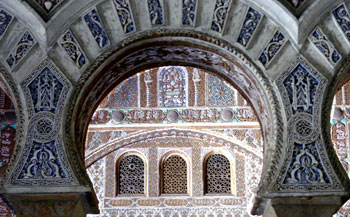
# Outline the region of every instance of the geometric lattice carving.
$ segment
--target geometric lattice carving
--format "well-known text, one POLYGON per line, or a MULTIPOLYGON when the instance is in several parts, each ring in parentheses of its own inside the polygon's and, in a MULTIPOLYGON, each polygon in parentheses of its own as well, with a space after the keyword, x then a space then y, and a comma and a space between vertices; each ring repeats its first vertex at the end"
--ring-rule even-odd
POLYGON ((222 194, 225 193, 231 193, 231 169, 229 160, 223 155, 221 154, 214 154, 210 156, 209 156, 205 164, 205 172, 206 170, 205 179, 206 186, 205 192, 208 193, 222 194))
POLYGON ((119 176, 118 186, 118 190, 119 194, 144 194, 144 163, 142 159, 138 156, 136 155, 129 155, 122 158, 119 163, 119 176))
POLYGON ((181 157, 177 155, 174 155, 169 157, 163 162, 162 173, 162 193, 167 194, 187 194, 187 164, 185 160, 181 157))

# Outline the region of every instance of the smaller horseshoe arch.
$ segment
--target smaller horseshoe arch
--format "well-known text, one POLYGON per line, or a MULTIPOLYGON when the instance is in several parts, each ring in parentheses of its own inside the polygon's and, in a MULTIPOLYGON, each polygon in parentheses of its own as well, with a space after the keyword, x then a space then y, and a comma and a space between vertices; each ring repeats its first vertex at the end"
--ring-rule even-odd
POLYGON ((269 170, 270 166, 276 163, 274 150, 276 150, 277 143, 275 138, 282 135, 281 131, 283 122, 277 108, 280 103, 277 99, 271 81, 257 68, 242 53, 226 42, 212 37, 208 35, 191 31, 172 31, 162 30, 157 32, 147 33, 141 33, 130 40, 124 42, 100 58, 93 68, 87 71, 80 83, 84 84, 77 89, 74 96, 71 101, 71 113, 68 117, 71 122, 67 127, 66 132, 74 132, 72 139, 74 144, 77 144, 81 155, 85 152, 83 147, 89 122, 100 101, 118 84, 140 71, 151 68, 171 65, 178 66, 186 66, 195 67, 215 74, 222 78, 239 90, 253 108, 261 125, 265 147, 264 158, 264 163, 262 183, 268 184, 275 170, 269 170))

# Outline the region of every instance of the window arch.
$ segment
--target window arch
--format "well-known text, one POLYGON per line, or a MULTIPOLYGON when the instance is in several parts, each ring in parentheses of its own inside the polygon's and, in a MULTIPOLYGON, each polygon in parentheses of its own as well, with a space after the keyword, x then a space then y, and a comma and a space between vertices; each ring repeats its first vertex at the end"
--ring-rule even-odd
POLYGON ((232 161, 222 153, 215 152, 207 155, 204 161, 204 180, 205 178, 204 190, 205 194, 233 194, 234 190, 234 182, 232 161))
POLYGON ((176 153, 172 153, 165 156, 161 164, 161 194, 188 194, 189 190, 188 163, 184 157, 176 153))
POLYGON ((138 154, 133 152, 131 153, 127 153, 121 156, 117 162, 117 183, 116 181, 117 187, 117 195, 134 195, 145 194, 145 165, 144 158, 138 154))

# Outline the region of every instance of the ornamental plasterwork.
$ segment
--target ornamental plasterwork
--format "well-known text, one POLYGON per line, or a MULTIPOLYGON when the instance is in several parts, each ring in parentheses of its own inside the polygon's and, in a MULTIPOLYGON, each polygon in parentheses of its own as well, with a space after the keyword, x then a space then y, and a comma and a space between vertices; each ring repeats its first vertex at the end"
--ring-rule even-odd
MULTIPOLYGON (((239 189, 236 196, 219 197, 214 195, 203 198, 200 192, 203 192, 202 185, 194 184, 193 188, 199 187, 199 194, 193 191, 193 197, 187 196, 179 198, 166 196, 160 197, 135 196, 131 198, 120 195, 115 196, 115 180, 115 168, 113 164, 107 163, 105 172, 106 176, 105 186, 107 193, 102 201, 104 209, 101 211, 114 213, 125 212, 131 213, 134 209, 137 213, 145 209, 149 210, 149 214, 155 212, 162 207, 163 210, 168 210, 173 213, 181 207, 187 206, 189 212, 201 210, 206 214, 205 207, 213 209, 218 205, 223 208, 234 207, 242 207, 241 214, 248 213, 246 207, 248 203, 244 189, 254 184, 245 183, 246 177, 252 177, 251 182, 256 183, 258 175, 245 174, 245 171, 250 171, 260 173, 258 169, 262 162, 262 157, 258 157, 247 152, 230 146, 236 158, 235 175, 237 178, 235 186, 239 189), (249 166, 256 169, 244 169, 249 163, 243 164, 246 160, 258 165, 249 166)), ((157 161, 157 157, 159 159, 170 150, 192 150, 192 158, 190 162, 192 170, 193 183, 202 180, 201 170, 203 166, 201 154, 197 155, 195 150, 201 150, 202 145, 206 144, 208 140, 198 140, 198 136, 193 132, 194 136, 193 140, 185 142, 176 138, 178 137, 171 136, 165 140, 161 138, 156 138, 148 141, 142 140, 138 141, 134 140, 134 143, 130 145, 130 149, 127 148, 119 149, 103 158, 108 162, 115 162, 122 154, 138 152, 143 153, 149 163, 148 173, 153 175, 149 177, 156 177, 147 181, 150 190, 149 195, 154 195, 153 191, 159 187, 159 179, 158 172, 153 173, 152 171, 159 171, 159 163, 152 164, 157 161), (159 149, 155 153, 156 159, 153 159, 153 149, 159 149), (157 148, 161 143, 165 148, 157 148), (187 144, 191 146, 182 148, 187 144), (190 144, 196 144, 195 148, 190 144), (144 151, 149 150, 148 154, 144 151)), ((216 149, 223 150, 224 143, 218 141, 210 144, 205 152, 216 149)), ((160 131, 159 136, 164 135, 160 131)), ((149 138, 147 135, 143 138, 149 138)), ((187 153, 191 155, 191 151, 187 153)))
MULTIPOLYGON (((115 167, 111 164, 106 164, 106 179, 105 183, 106 193, 102 203, 104 208, 102 212, 108 215, 124 215, 121 213, 140 213, 147 208, 148 214, 155 213, 165 214, 159 209, 167 210, 171 213, 175 213, 180 207, 189 206, 188 212, 201 210, 202 214, 208 214, 204 207, 210 207, 214 209, 215 204, 223 207, 236 206, 235 213, 239 216, 248 213, 247 209, 238 209, 238 207, 246 207, 248 201, 245 196, 247 187, 257 185, 260 175, 246 175, 246 159, 253 159, 257 158, 257 162, 261 162, 262 155, 254 146, 262 147, 259 131, 260 127, 253 130, 237 129, 243 132, 237 133, 237 137, 245 140, 247 144, 240 143, 236 144, 230 140, 234 138, 223 134, 225 128, 217 131, 205 127, 200 130, 159 129, 151 126, 158 123, 152 122, 153 112, 145 116, 144 126, 128 121, 133 120, 135 112, 145 110, 145 114, 149 111, 156 111, 159 107, 148 109, 121 109, 114 107, 116 111, 129 112, 119 124, 112 124, 104 118, 109 117, 104 111, 110 110, 108 103, 103 103, 95 114, 90 126, 89 143, 96 148, 87 152, 86 164, 93 166, 93 161, 103 158, 108 162, 115 162, 123 154, 127 154, 129 149, 131 155, 135 150, 144 154, 149 163, 147 174, 153 174, 148 177, 147 185, 149 190, 146 196, 128 197, 122 195, 116 196, 115 167), (237 188, 234 194, 224 198, 220 198, 214 195, 202 197, 204 191, 203 178, 203 165, 204 155, 215 150, 221 150, 225 153, 229 153, 236 158, 232 170, 236 172, 231 176, 240 179, 234 181, 233 188, 237 188), (163 195, 161 199, 160 180, 161 174, 159 170, 163 156, 177 154, 189 158, 190 167, 187 176, 191 178, 189 195, 179 199, 163 195), (114 139, 110 139, 110 134, 114 128, 118 134, 114 139), (245 181, 247 177, 251 178, 249 185, 245 181), (253 139, 258 135, 259 140, 253 139), (109 126, 106 130, 104 130, 104 126, 109 126), (251 150, 254 153, 248 154, 251 150)), ((256 121, 250 123, 257 123, 253 113, 249 111, 249 107, 240 106, 239 116, 243 122, 256 121)), ((149 92, 140 90, 141 96, 149 101, 143 105, 144 107, 157 105, 157 92, 149 92)), ((158 83, 156 77, 152 77, 150 72, 147 78, 147 72, 145 78, 141 80, 140 86, 146 88, 158 83)), ((207 82, 202 73, 202 79, 196 79, 199 91, 206 91, 206 85, 200 85, 207 82)), ((236 100, 234 104, 245 105, 245 101, 238 95, 234 95, 236 100)), ((190 94, 195 93, 195 80, 189 90, 190 94)), ((206 104, 204 100, 196 109, 201 109, 206 104)), ((182 107, 178 112, 185 113, 187 107, 182 107)), ((182 122, 172 122, 179 126, 186 126, 182 122)), ((218 111, 222 112, 228 107, 221 107, 218 111)), ((209 126, 215 122, 202 122, 209 126)), ((262 169, 257 165, 252 167, 256 169, 262 169)), ((259 172, 259 170, 249 169, 249 171, 259 172)), ((229 124, 239 123, 238 122, 225 122, 229 124)), ((195 118, 190 123, 196 123, 195 118)), ((200 111, 198 117, 202 116, 200 111)), ((254 194, 250 192, 249 197, 254 194)), ((195 94, 190 96, 195 98, 195 94)), ((139 77, 143 78, 143 74, 139 77)))
POLYGON ((289 2, 294 8, 298 8, 305 0, 287 0, 287 2, 289 2))
POLYGON ((195 24, 196 15, 197 9, 197 0, 182 0, 182 25, 187 26, 194 26, 195 24))
MULTIPOLYGON (((131 36, 121 45, 124 47, 135 43, 135 42, 149 38, 149 34, 155 34, 155 37, 159 37, 163 35, 183 35, 187 37, 195 38, 217 44, 220 48, 232 53, 233 57, 237 58, 248 70, 258 78, 260 83, 261 82, 265 84, 261 85, 266 88, 268 93, 267 96, 268 100, 275 101, 277 100, 275 93, 270 87, 269 82, 261 72, 247 59, 245 55, 240 52, 227 43, 219 39, 214 38, 208 34, 195 32, 187 30, 176 30, 158 29, 153 30, 149 30, 137 35, 137 37, 131 36)), ((220 58, 218 59, 216 54, 208 59, 215 58, 221 62, 217 64, 218 70, 228 77, 230 79, 236 81, 243 84, 253 82, 250 77, 242 78, 241 74, 245 74, 240 68, 231 67, 230 63, 223 60, 225 63, 222 62, 220 58), (235 71, 237 72, 234 78, 231 73, 235 71), (221 63, 227 67, 222 66, 221 63)), ((277 111, 276 103, 270 103, 272 116, 280 120, 281 117, 277 111)), ((93 72, 93 68, 89 68, 84 74, 81 79, 84 84, 86 80, 93 72)), ((131 65, 135 65, 134 58, 139 55, 135 55, 129 60, 128 66, 121 65, 123 69, 127 70, 131 65)), ((106 54, 98 60, 94 66, 95 67, 99 66, 102 62, 107 60, 110 56, 106 54)), ((189 56, 185 57, 186 59, 196 61, 192 55, 197 55, 195 50, 191 51, 189 50, 189 56)), ((262 106, 266 104, 264 102, 260 102, 261 107, 257 107, 259 115, 264 113, 261 110, 262 106)), ((269 116, 266 114, 261 117, 261 120, 264 125, 266 125, 265 117, 269 116)), ((167 58, 162 58, 152 55, 152 57, 160 61, 167 58)), ((273 128, 267 126, 268 132, 276 132, 273 128)), ((76 94, 72 99, 72 107, 74 103, 78 96, 76 94)), ((183 49, 180 49, 180 56, 186 56, 183 49)), ((68 119, 72 118, 72 109, 68 114, 68 119)), ((269 173, 268 177, 273 177, 272 173, 275 172, 272 170, 267 173, 269 173)), ((99 82, 98 86, 103 86, 107 83, 102 82, 101 85, 99 82)), ((273 160, 273 166, 277 162, 277 158, 273 160)), ((93 91, 89 97, 90 100, 95 91, 93 91)), ((155 48, 154 51, 162 51, 157 48, 155 48)), ((283 121, 276 121, 276 123, 280 123, 283 121)), ((79 130, 78 134, 82 133, 79 130)), ((79 89, 83 88, 82 85, 79 89)), ((168 51, 170 49, 164 49, 168 51)), ((100 88, 96 88, 97 91, 100 88)), ((264 138, 270 138, 269 136, 264 138)), ((278 145, 279 148, 282 145, 278 145)), ((255 82, 258 82, 256 79, 255 82)), ((66 130, 70 131, 69 129, 66 130)))
POLYGON ((31 114, 27 135, 27 142, 22 156, 23 160, 18 164, 11 178, 11 183, 15 185, 65 185, 76 184, 76 181, 70 168, 59 133, 64 102, 71 87, 70 83, 67 79, 49 59, 45 59, 22 83, 22 87, 26 100, 28 112, 31 114))
POLYGON ((134 20, 130 6, 130 4, 129 0, 113 0, 119 19, 121 25, 123 29, 124 33, 130 33, 135 31, 136 29, 134 20))
POLYGON ((25 31, 24 33, 16 45, 12 50, 8 57, 7 56, 6 62, 10 68, 12 68, 16 66, 28 53, 36 43, 37 41, 29 31, 25 31))
POLYGON ((4 34, 8 28, 8 27, 11 23, 13 19, 13 17, 10 13, 5 10, 0 8, 0 40, 4 34))
POLYGON ((63 0, 32 0, 48 13, 56 7, 63 2, 65 1, 63 0))
POLYGON ((332 13, 339 27, 342 31, 344 35, 350 43, 350 31, 349 33, 350 27, 350 17, 349 12, 345 4, 343 3, 332 11, 332 13))
POLYGON ((147 0, 148 7, 149 11, 149 15, 150 19, 152 25, 164 25, 165 23, 163 11, 162 0, 147 0))
POLYGON ((79 44, 75 38, 70 30, 66 30, 59 41, 59 43, 66 52, 66 53, 70 58, 76 66, 76 67, 80 68, 84 66, 88 61, 86 56, 84 52, 79 44))
POLYGON ((322 28, 317 27, 312 33, 309 37, 309 39, 315 46, 323 55, 327 60, 329 62, 333 65, 337 64, 342 58, 341 54, 337 51, 333 44, 323 32, 321 29, 322 28))
POLYGON ((286 43, 287 39, 283 33, 281 31, 277 30, 274 34, 272 38, 265 47, 258 60, 266 67, 267 67, 276 55, 286 43))
POLYGON ((232 1, 230 0, 216 0, 213 16, 211 23, 211 30, 221 33, 222 33, 223 29, 224 29, 225 25, 227 19, 230 6, 232 1))
POLYGON ((183 67, 172 66, 170 67, 160 68, 158 71, 158 107, 186 107, 188 104, 188 74, 187 70, 183 67))
POLYGON ((288 121, 288 143, 291 148, 288 149, 287 158, 282 168, 281 173, 273 190, 277 192, 292 192, 293 189, 298 188, 300 192, 331 191, 340 190, 339 181, 329 163, 325 163, 328 159, 323 140, 319 134, 320 117, 321 97, 327 82, 323 75, 318 72, 302 57, 298 57, 294 62, 289 69, 284 72, 276 82, 282 94, 287 115, 288 121))
POLYGON ((98 9, 93 9, 84 16, 84 19, 89 29, 95 40, 100 48, 103 48, 109 45, 110 43, 110 41, 107 34, 101 18, 97 10, 98 9))
MULTIPOLYGON (((233 154, 236 158, 237 168, 236 174, 238 174, 246 180, 246 187, 237 189, 237 194, 240 195, 247 193, 247 195, 253 195, 258 185, 260 177, 256 171, 260 171, 262 166, 261 161, 255 158, 254 155, 247 154, 245 159, 246 163, 241 159, 240 155, 233 152, 233 154), (240 168, 246 168, 242 171, 240 168)), ((151 199, 140 199, 132 201, 113 199, 107 199, 105 201, 111 212, 117 213, 117 209, 121 213, 129 211, 137 213, 141 213, 141 209, 132 209, 125 207, 127 204, 137 204, 137 206, 143 207, 149 205, 148 209, 149 213, 161 213, 161 209, 154 207, 163 204, 167 206, 163 201, 151 199), (125 206, 121 209, 117 208, 121 206, 125 206)), ((219 132, 228 137, 231 137, 236 140, 245 141, 253 147, 255 143, 254 139, 258 139, 259 136, 254 132, 259 130, 227 129, 215 129, 219 132)), ((343 128, 337 127, 335 132, 342 130, 343 133, 337 133, 336 138, 343 143, 337 142, 334 144, 341 144, 337 146, 337 151, 342 151, 343 144, 347 142, 344 139, 346 135, 343 128)), ((302 137, 295 135, 294 136, 298 142, 309 140, 313 140, 311 135, 309 139, 305 136, 304 131, 299 131, 299 133, 302 137)), ((155 141, 156 146, 163 144, 172 143, 165 139, 159 139, 161 140, 152 140, 152 145, 155 141)), ((202 172, 194 170, 191 175, 195 179, 203 176, 202 172)), ((202 189, 202 184, 199 183, 193 186, 193 195, 201 195, 196 192, 196 185, 198 190, 202 189)), ((191 140, 185 139, 177 139, 176 142, 183 144, 192 143, 191 140)), ((218 148, 206 148, 199 152, 203 157, 203 153, 207 153, 218 148)), ((346 123, 346 116, 339 121, 333 126, 344 125, 340 123, 346 123)), ((300 126, 307 125, 307 121, 310 121, 310 115, 304 115, 303 118, 306 122, 300 126)), ((195 164, 195 158, 193 158, 196 154, 198 150, 194 149, 192 151, 192 160, 194 166, 195 164)), ((158 158, 160 158, 159 154, 165 151, 158 151, 150 150, 152 156, 154 152, 158 158)), ((172 206, 177 206, 173 204, 184 204, 184 201, 171 201, 172 206)), ((168 207, 168 211, 172 213, 176 213, 177 208, 168 207)), ((208 200, 206 202, 202 201, 201 203, 205 203, 206 205, 214 203, 214 201, 208 200)), ((143 147, 148 147, 147 141, 142 140, 143 147)), ((346 208, 346 206, 338 212, 340 217, 346 208)), ((196 142, 196 144, 205 145, 206 139, 200 142, 196 142)), ((296 180, 289 177, 286 182, 295 182, 296 180)), ((235 149, 233 146, 222 143, 228 148, 232 147, 235 149)), ((317 172, 317 165, 313 170, 313 173, 317 172)), ((156 167, 160 164, 154 164, 150 167, 156 167)), ((343 156, 343 152, 339 152, 339 156, 343 156)), ((294 174, 298 174, 298 170, 294 170, 294 174)), ((201 167, 201 163, 199 161, 199 165, 194 167, 201 167)), ((141 139, 147 137, 140 135, 141 139)), ((323 176, 320 180, 326 180, 323 176)), ((154 183, 155 178, 152 182, 150 179, 150 183, 154 183)), ((261 145, 261 138, 258 140, 261 145)), ((180 149, 177 145, 175 149, 180 149)), ((261 149, 260 150, 262 153, 262 147, 260 144, 261 149)), ((134 148, 138 146, 132 145, 134 148)), ((304 152, 306 156, 308 153, 304 152)), ((294 119, 298 121, 298 118, 294 119)), ((107 138, 105 140, 111 140, 107 138)), ((164 150, 170 150, 169 148, 164 150)), ((312 157, 311 160, 315 160, 312 157)), ((297 156, 297 158, 301 158, 297 156)), ((203 211, 205 213, 204 208, 203 211)))
POLYGON ((260 12, 256 10, 251 7, 249 7, 247 12, 246 17, 242 25, 239 36, 238 37, 237 42, 241 44, 242 46, 247 47, 257 28, 261 21, 263 16, 260 12))
MULTIPOLYGON (((321 95, 327 83, 327 81, 323 75, 315 70, 303 57, 299 56, 283 74, 279 78, 277 82, 276 82, 282 94, 284 101, 283 100, 286 110, 288 120, 294 115, 301 112, 307 113, 313 115, 317 119, 319 114, 320 110, 321 102, 321 95)), ((315 119, 316 123, 321 123, 316 120, 315 119)))

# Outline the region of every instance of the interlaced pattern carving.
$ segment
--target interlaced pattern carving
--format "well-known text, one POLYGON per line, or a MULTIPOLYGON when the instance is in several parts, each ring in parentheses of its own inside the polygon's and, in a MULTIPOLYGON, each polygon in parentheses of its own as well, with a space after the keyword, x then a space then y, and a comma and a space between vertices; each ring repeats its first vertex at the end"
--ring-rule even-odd
POLYGON ((206 193, 213 193, 218 194, 227 193, 231 193, 231 180, 230 163, 229 161, 224 155, 220 154, 214 154, 210 156, 209 156, 207 160, 205 165, 206 169, 206 193))
POLYGON ((187 194, 187 166, 186 162, 182 157, 175 155, 173 155, 166 159, 163 164, 163 171, 162 193, 169 194, 187 194))
POLYGON ((120 160, 119 167, 119 194, 144 194, 144 163, 142 159, 138 156, 136 155, 129 155, 124 157, 120 160))

